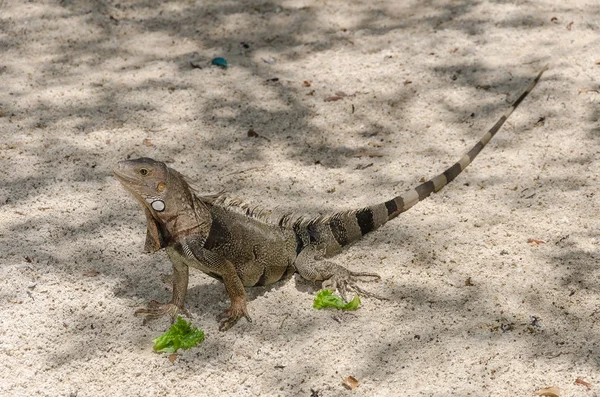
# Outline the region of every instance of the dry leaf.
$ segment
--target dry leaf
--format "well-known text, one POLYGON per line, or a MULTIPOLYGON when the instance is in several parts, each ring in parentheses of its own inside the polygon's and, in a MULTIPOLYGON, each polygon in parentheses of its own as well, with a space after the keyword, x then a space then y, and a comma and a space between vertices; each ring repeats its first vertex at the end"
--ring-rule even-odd
POLYGON ((570 31, 571 30, 574 23, 575 22, 571 22, 567 25, 567 29, 570 31))
POLYGON ((589 389, 590 391, 592 384, 578 377, 575 381, 575 384, 578 384, 586 387, 588 391, 589 389))
POLYGON ((534 238, 528 238, 527 241, 531 246, 538 246, 542 244, 545 244, 545 241, 533 239, 534 238))
POLYGON ((344 379, 342 383, 348 390, 352 390, 359 386, 359 381, 355 378, 352 376, 348 376, 348 377, 344 379))
POLYGON ((173 364, 177 358, 178 356, 178 354, 174 353, 168 356, 169 361, 173 364))
POLYGON ((270 139, 266 137, 259 135, 255 130, 251 129, 249 131, 248 129, 247 136, 249 137, 260 138, 264 139, 269 142, 270 142, 270 139))
POLYGON ((311 87, 311 82, 307 80, 306 79, 303 83, 303 86, 306 87, 311 87))
POLYGON ((151 147, 155 146, 150 140, 149 138, 146 138, 143 140, 143 144, 148 147, 151 147))
POLYGON ((537 393, 538 396, 557 397, 560 397, 561 395, 560 389, 554 386, 550 387, 540 389, 537 393))
POLYGON ((340 100, 343 98, 340 96, 330 96, 325 99, 325 102, 331 102, 340 100))
POLYGON ((538 127, 544 126, 545 122, 545 117, 540 117, 536 123, 535 126, 538 127))
POLYGON ((83 276, 88 277, 94 277, 101 273, 94 269, 92 269, 83 273, 83 276))

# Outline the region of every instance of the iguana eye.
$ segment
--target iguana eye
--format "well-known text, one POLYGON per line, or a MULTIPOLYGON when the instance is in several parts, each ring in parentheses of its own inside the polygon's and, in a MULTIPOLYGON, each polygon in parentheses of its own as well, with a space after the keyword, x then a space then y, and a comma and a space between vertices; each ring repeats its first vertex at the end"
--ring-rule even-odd
POLYGON ((148 170, 144 168, 141 168, 139 171, 139 172, 142 176, 146 176, 148 174, 148 170))

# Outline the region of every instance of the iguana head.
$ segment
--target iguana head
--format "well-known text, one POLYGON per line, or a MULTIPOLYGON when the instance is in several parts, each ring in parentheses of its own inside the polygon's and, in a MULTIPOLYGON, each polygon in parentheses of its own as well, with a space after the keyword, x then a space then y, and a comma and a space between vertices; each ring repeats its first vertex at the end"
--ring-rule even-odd
POLYGON ((192 233, 202 233, 207 234, 210 227, 210 216, 195 205, 193 193, 182 175, 162 162, 147 158, 138 158, 140 159, 122 161, 113 169, 114 174, 121 183, 135 198, 144 208, 147 221, 147 235, 145 247, 146 251, 152 252, 165 247, 182 236, 188 235, 192 233))
POLYGON ((166 207, 167 185, 169 177, 169 169, 164 163, 148 158, 141 158, 133 160, 120 161, 117 166, 113 169, 114 174, 124 187, 149 211, 157 218, 159 213, 165 211, 166 207))

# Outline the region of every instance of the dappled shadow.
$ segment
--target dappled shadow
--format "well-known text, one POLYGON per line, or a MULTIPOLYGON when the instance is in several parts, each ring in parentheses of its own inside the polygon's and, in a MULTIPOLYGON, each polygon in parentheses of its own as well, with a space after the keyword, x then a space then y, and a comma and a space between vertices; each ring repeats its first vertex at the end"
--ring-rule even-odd
MULTIPOLYGON (((198 175, 187 175, 206 190, 239 186, 253 188, 252 180, 260 179, 259 188, 286 186, 277 193, 285 204, 307 195, 306 185, 296 185, 274 173, 233 180, 230 173, 264 163, 277 169, 270 154, 278 150, 289 161, 313 174, 340 171, 366 180, 351 189, 367 204, 380 201, 379 191, 389 192, 414 186, 420 178, 433 176, 452 163, 488 129, 534 77, 530 68, 499 72, 478 58, 456 59, 449 63, 423 62, 423 74, 395 78, 385 92, 373 92, 360 74, 349 78, 357 88, 335 101, 324 101, 343 89, 325 84, 313 75, 294 81, 284 65, 295 61, 307 66, 345 48, 358 57, 380 52, 382 61, 395 62, 401 75, 403 56, 435 56, 437 36, 457 31, 471 37, 483 34, 489 21, 471 17, 479 2, 465 0, 452 2, 424 1, 415 7, 390 2, 382 9, 358 4, 356 15, 327 26, 321 16, 323 4, 293 7, 277 2, 167 2, 157 8, 155 2, 62 1, 55 5, 27 5, 29 13, 0 18, 2 26, 0 76, 10 84, 0 95, 1 157, 4 181, 0 191, 0 204, 9 220, 1 235, 20 240, 2 249, 2 256, 15 260, 31 254, 40 265, 68 277, 79 276, 84 268, 93 268, 108 278, 123 280, 112 289, 116 298, 142 300, 168 298, 170 294, 154 269, 170 269, 164 254, 141 255, 144 216, 112 180, 111 167, 117 160, 151 154, 181 169, 192 168, 198 175), (383 154, 388 147, 403 147, 405 153, 418 153, 416 160, 375 156, 358 160, 356 154, 372 152, 374 146, 383 154), (435 103, 435 130, 413 115, 415 102, 435 103), (426 36, 423 47, 402 53, 404 32, 426 36), (211 57, 226 56, 231 68, 225 71, 209 66, 211 57), (354 169, 369 162, 379 173, 376 181, 354 169), (190 104, 184 111, 170 107, 173 97, 190 104), (466 99, 457 102, 443 95, 459 90, 466 99), (340 116, 330 123, 316 122, 323 113, 340 116), (433 144, 421 144, 423 133, 439 136, 433 144), (205 91, 206 81, 219 81, 220 90, 205 91), (104 258, 109 251, 120 259, 116 264, 104 258), (248 139, 250 128, 266 139, 248 139), (431 89, 425 75, 442 82, 431 89), (68 29, 73 24, 87 33, 78 35, 68 29), (159 133, 166 128, 174 134, 164 139, 159 133), (19 52, 29 54, 28 59, 14 59, 19 52), (122 240, 131 235, 139 236, 136 242, 122 240), (460 130, 459 142, 448 142, 460 130), (471 97, 480 101, 474 109, 471 97), (78 250, 71 248, 85 240, 78 250)), ((530 282, 518 291, 493 291, 482 282, 473 286, 441 285, 422 277, 434 266, 445 276, 453 264, 435 251, 453 242, 443 233, 457 222, 449 217, 426 224, 389 224, 381 239, 370 240, 358 250, 394 248, 411 252, 414 262, 369 264, 379 270, 416 268, 398 284, 376 286, 389 297, 393 322, 417 326, 425 316, 439 315, 439 323, 401 335, 386 329, 379 340, 364 341, 355 359, 376 376, 387 380, 399 375, 384 372, 385 362, 414 360, 434 343, 442 354, 450 355, 458 342, 472 337, 475 343, 501 343, 511 334, 515 349, 531 346, 522 355, 529 359, 565 354, 584 360, 597 353, 598 330, 577 328, 599 313, 570 311, 566 303, 533 300, 518 309, 529 314, 564 314, 560 327, 552 327, 553 318, 542 317, 540 328, 517 310, 498 304, 489 294, 530 296, 530 282), (564 344, 563 331, 573 331, 594 343, 593 348, 564 344), (422 239, 426 225, 433 235, 422 239)), ((554 197, 576 193, 590 178, 585 174, 556 176, 537 169, 520 179, 515 193, 496 198, 499 207, 521 214, 538 209, 557 210, 554 197)), ((556 244, 552 252, 552 274, 566 301, 599 295, 597 259, 577 246, 556 244)), ((545 97, 565 95, 546 86, 531 96, 539 101, 525 122, 506 126, 519 134, 495 140, 497 151, 520 150, 542 132, 541 117, 549 123, 563 117, 560 108, 546 108, 545 97)), ((306 314, 285 325, 243 326, 244 331, 267 347, 282 334, 295 344, 294 335, 305 334, 307 342, 323 323, 306 314)), ((221 311, 226 298, 222 285, 204 280, 189 289, 188 305, 211 318, 221 311)), ((551 14, 524 15, 512 13, 494 26, 507 34, 524 34, 547 25, 551 14)), ((485 174, 470 175, 455 182, 476 189, 512 188, 518 183, 500 167, 485 174)), ((93 340, 78 340, 55 357, 58 366, 71 360, 87 360, 115 335, 107 334, 93 340), (87 346, 87 356, 76 357, 81 345, 87 346)), ((327 212, 347 201, 336 193, 312 192, 320 206, 300 202, 300 211, 327 212)), ((585 166, 597 160, 592 152, 575 152, 567 156, 548 156, 549 167, 585 166)), ((599 111, 591 103, 586 107, 588 144, 600 144, 599 111)), ((74 323, 104 325, 113 324, 111 312, 95 316, 84 311, 75 314, 74 323)), ((319 366, 308 362, 300 373, 285 368, 282 373, 295 379, 308 378, 319 366)), ((252 306, 285 283, 249 292, 252 306)), ((480 264, 499 269, 503 258, 489 252, 480 264)), ((228 350, 231 346, 215 337, 206 351, 228 350)), ((526 61, 539 66, 547 61, 546 52, 530 55, 526 61)), ((437 198, 436 204, 452 214, 462 203, 448 204, 437 198)), ((323 64, 323 74, 345 73, 323 64)), ((488 214, 481 214, 481 222, 500 223, 488 214)), ((191 367, 201 370, 208 364, 198 359, 191 367)), ((285 314, 287 308, 273 304, 272 311, 285 314)), ((557 74, 545 78, 572 84, 557 74)), ((343 321, 360 321, 360 316, 347 315, 343 321)), ((331 320, 332 332, 345 324, 331 320)), ((323 346, 334 351, 348 346, 323 346)), ((69 330, 69 336, 79 335, 81 330, 69 330)), ((123 326, 121 337, 132 336, 123 326)), ((517 165, 528 167, 529 158, 517 165)), ((299 292, 313 292, 301 286, 299 292)))

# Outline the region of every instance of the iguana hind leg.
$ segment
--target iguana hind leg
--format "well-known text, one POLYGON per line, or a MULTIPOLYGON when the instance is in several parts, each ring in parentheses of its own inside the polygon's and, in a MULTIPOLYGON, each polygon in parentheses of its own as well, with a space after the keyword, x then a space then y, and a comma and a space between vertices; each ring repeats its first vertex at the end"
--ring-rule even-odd
POLYGON ((380 298, 376 295, 360 287, 357 283, 364 280, 360 278, 371 278, 366 281, 379 281, 381 278, 378 274, 369 272, 353 272, 340 265, 323 259, 323 256, 316 247, 309 247, 302 251, 295 260, 294 264, 299 274, 305 279, 312 281, 323 281, 322 287, 325 289, 337 290, 345 301, 348 301, 347 294, 350 291, 354 291, 360 295, 365 296, 380 298))

